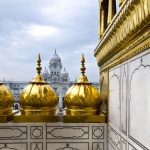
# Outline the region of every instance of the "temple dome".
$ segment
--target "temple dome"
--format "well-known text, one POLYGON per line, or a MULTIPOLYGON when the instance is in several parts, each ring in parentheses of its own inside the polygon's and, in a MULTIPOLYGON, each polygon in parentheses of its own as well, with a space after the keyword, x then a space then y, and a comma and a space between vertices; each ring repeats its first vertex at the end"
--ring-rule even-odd
POLYGON ((84 74, 86 69, 84 65, 85 60, 83 55, 82 54, 81 67, 81 74, 74 84, 70 87, 64 97, 65 113, 68 115, 91 115, 98 114, 101 100, 100 102, 100 94, 97 88, 90 83, 89 82, 85 74, 84 74))
POLYGON ((68 73, 65 68, 64 68, 62 72, 62 76, 64 76, 68 75, 68 73))
POLYGON ((56 51, 56 50, 55 48, 55 52, 51 60, 50 59, 50 64, 53 63, 61 62, 61 58, 59 56, 56 51))
POLYGON ((1 82, 0 83, 0 114, 2 115, 12 113, 14 101, 14 99, 13 95, 11 91, 6 85, 1 82))
POLYGON ((33 79, 23 90, 20 96, 21 113, 24 115, 35 114, 47 115, 52 114, 52 115, 56 113, 56 108, 58 101, 58 97, 55 92, 53 88, 49 86, 49 84, 45 82, 42 75, 41 76, 41 71, 42 69, 40 65, 41 62, 40 55, 38 56, 37 65, 37 74, 33 79))

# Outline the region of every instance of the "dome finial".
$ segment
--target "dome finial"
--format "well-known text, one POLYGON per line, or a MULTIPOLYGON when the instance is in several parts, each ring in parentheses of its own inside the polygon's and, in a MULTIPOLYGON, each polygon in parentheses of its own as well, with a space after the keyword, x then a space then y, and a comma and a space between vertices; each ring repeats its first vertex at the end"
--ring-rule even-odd
POLYGON ((84 74, 86 69, 85 65, 85 61, 84 54, 82 52, 81 63, 81 68, 80 69, 83 76, 84 74))
POLYGON ((55 54, 57 54, 57 51, 55 47, 55 54))
POLYGON ((41 64, 41 59, 40 54, 39 52, 37 61, 37 65, 36 69, 38 74, 40 74, 42 69, 41 64))

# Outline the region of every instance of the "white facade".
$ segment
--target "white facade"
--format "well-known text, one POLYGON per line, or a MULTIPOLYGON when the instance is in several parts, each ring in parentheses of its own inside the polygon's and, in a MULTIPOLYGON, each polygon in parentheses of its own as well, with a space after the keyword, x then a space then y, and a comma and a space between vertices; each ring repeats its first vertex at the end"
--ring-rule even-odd
POLYGON ((150 91, 149 93, 150 85, 150 48, 149 50, 140 54, 117 66, 109 71, 109 111, 108 134, 108 150, 118 150, 116 149, 125 150, 139 150, 150 149, 150 132, 149 128, 150 124, 150 108, 149 110, 150 104, 150 91))

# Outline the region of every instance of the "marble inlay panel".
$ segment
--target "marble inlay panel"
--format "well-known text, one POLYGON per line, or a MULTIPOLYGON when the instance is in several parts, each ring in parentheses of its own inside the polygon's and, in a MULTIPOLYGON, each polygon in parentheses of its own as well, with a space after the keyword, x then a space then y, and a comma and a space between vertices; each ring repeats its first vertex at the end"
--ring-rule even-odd
POLYGON ((0 129, 0 139, 7 139, 11 140, 22 139, 26 139, 27 137, 27 127, 23 126, 1 126, 0 129))
POLYGON ((31 126, 30 129, 30 133, 31 139, 42 139, 43 137, 43 126, 31 126))
POLYGON ((121 139, 121 150, 127 150, 127 141, 122 138, 121 139))
POLYGON ((116 134, 118 133, 110 127, 108 127, 108 137, 115 146, 119 149, 120 149, 120 144, 121 142, 120 135, 116 134))
POLYGON ((109 124, 114 128, 118 130, 120 130, 120 67, 119 67, 115 69, 114 69, 109 72, 109 124))
POLYGON ((108 144, 108 150, 115 150, 115 149, 109 141, 108 144))
POLYGON ((121 130, 125 133, 127 133, 127 73, 128 75, 127 68, 127 64, 126 64, 122 66, 121 69, 121 130))
POLYGON ((133 147, 134 146, 129 145, 129 150, 138 150, 133 147))
POLYGON ((0 143, 0 150, 27 150, 27 144, 25 143, 19 142, 21 143, 0 143))
POLYGON ((31 150, 43 150, 43 143, 39 142, 34 142, 36 143, 31 143, 31 150))
POLYGON ((98 142, 93 142, 92 145, 92 150, 104 150, 104 143, 98 142))
POLYGON ((95 139, 104 139, 104 126, 93 126, 92 129, 92 136, 93 134, 92 138, 95 139))
POLYGON ((89 137, 89 129, 86 125, 86 127, 82 126, 54 126, 56 127, 52 126, 47 126, 47 139, 58 139, 56 138, 61 139, 88 139, 89 137))
POLYGON ((145 147, 148 149, 150 149, 150 129, 149 131, 150 123, 150 78, 150 53, 148 53, 136 59, 132 60, 129 64, 129 78, 130 84, 129 91, 130 89, 129 98, 129 137, 135 141, 136 141, 136 143, 143 147, 145 147))
POLYGON ((89 150, 89 143, 84 142, 86 143, 74 142, 72 143, 47 143, 47 150, 50 150, 48 149, 53 150, 89 150))

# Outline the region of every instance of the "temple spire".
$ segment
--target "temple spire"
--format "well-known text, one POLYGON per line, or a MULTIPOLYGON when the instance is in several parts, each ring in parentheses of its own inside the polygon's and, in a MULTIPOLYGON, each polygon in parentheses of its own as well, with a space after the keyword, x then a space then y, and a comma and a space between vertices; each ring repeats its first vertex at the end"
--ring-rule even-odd
POLYGON ((40 54, 39 52, 37 61, 37 65, 36 69, 38 74, 40 75, 42 69, 41 64, 41 59, 40 54))
POLYGON ((83 76, 84 74, 86 69, 85 66, 85 59, 83 54, 82 53, 81 62, 81 68, 80 69, 83 76))
POLYGON ((55 53, 54 53, 56 56, 57 52, 56 47, 55 49, 55 53))

